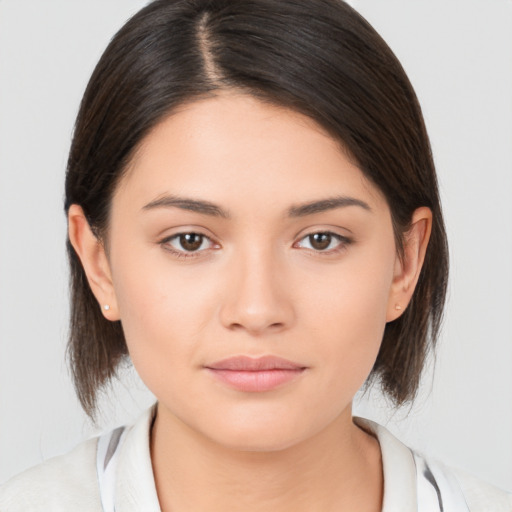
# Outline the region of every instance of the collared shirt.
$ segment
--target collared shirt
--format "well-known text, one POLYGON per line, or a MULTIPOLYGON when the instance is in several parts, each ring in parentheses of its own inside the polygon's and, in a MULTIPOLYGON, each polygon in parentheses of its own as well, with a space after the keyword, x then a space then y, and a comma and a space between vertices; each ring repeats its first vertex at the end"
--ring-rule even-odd
MULTIPOLYGON (((0 488, 0 512, 70 512, 161 512, 156 490, 151 463, 149 436, 156 409, 154 405, 145 412, 133 426, 119 428, 109 433, 81 444, 68 454, 54 458, 13 478, 0 488)), ((512 512, 512 496, 459 471, 451 470, 440 464, 429 460, 408 448, 383 427, 373 422, 359 418, 354 418, 355 423, 374 435, 378 440, 381 448, 384 479, 383 512, 512 512)))

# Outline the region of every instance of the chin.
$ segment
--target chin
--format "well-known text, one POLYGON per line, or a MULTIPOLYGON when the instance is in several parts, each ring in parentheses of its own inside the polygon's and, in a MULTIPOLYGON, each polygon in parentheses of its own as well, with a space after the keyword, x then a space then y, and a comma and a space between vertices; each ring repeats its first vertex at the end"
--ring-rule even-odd
MULTIPOLYGON (((297 418, 278 415, 270 415, 270 417, 231 418, 229 422, 210 422, 203 431, 204 435, 217 444, 229 449, 242 452, 256 452, 265 453, 282 451, 298 444, 315 435, 317 430, 314 425, 307 426, 297 418)), ((225 417, 221 419, 230 419, 225 417)))

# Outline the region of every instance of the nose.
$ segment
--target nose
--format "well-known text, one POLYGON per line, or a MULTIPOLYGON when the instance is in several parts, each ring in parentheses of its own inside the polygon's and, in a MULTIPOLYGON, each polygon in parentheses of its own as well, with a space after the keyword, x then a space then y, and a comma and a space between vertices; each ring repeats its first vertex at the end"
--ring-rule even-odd
POLYGON ((243 254, 238 255, 235 261, 231 262, 228 281, 224 290, 220 313, 220 318, 223 326, 231 330, 244 330, 254 336, 272 332, 280 332, 290 327, 295 319, 295 314, 293 304, 293 294, 285 270, 275 257, 262 250, 255 251, 254 246, 243 254))

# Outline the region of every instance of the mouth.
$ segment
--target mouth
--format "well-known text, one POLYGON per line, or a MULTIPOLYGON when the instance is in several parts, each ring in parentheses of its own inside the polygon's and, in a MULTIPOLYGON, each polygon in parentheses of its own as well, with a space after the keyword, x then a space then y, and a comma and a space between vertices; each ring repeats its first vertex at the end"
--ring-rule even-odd
POLYGON ((274 356, 267 356, 256 358, 245 356, 236 356, 219 361, 205 366, 205 369, 211 373, 217 379, 232 388, 245 392, 263 392, 275 389, 293 381, 300 377, 307 368, 304 366, 285 359, 274 356))

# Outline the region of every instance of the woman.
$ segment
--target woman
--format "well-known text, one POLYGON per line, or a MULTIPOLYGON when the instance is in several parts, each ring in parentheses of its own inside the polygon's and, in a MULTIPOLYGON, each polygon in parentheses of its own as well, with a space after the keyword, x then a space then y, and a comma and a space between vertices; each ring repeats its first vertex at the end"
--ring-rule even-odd
POLYGON ((295 2, 167 1, 152 2, 121 29, 99 62, 82 102, 69 159, 66 192, 73 294, 70 357, 78 393, 85 410, 93 417, 98 392, 128 355, 158 402, 134 427, 119 429, 11 481, 1 493, 2 510, 213 510, 231 508, 246 510, 510 510, 508 495, 439 466, 408 450, 378 425, 352 418, 350 403, 363 382, 378 381, 398 406, 414 398, 427 352, 433 347, 438 332, 446 288, 447 250, 433 162, 419 106, 403 70, 383 41, 351 8, 336 0, 315 0, 302 5, 295 2))

